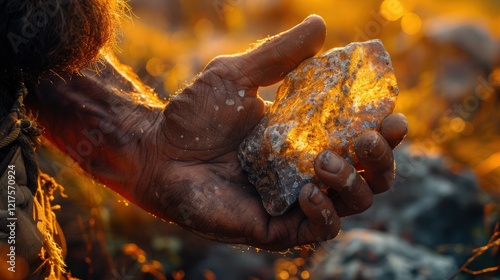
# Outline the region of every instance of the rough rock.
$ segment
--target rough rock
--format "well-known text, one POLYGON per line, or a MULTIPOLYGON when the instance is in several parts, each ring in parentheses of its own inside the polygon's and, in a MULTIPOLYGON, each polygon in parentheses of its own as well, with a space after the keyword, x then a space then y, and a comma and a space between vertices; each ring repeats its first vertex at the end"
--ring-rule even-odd
POLYGON ((309 269, 311 273, 310 279, 320 280, 325 279, 341 279, 345 280, 354 279, 389 280, 395 279, 434 280, 448 279, 458 267, 452 257, 439 255, 421 246, 415 246, 395 236, 375 231, 357 229, 345 232, 334 241, 322 243, 320 249, 316 251, 310 259, 309 269))
POLYGON ((352 43, 343 48, 335 48, 303 62, 285 78, 276 95, 275 101, 265 116, 250 135, 242 143, 239 150, 239 156, 243 169, 248 172, 249 179, 256 187, 262 197, 264 206, 271 215, 281 215, 297 200, 297 196, 302 186, 311 181, 315 181, 313 165, 314 158, 324 149, 331 149, 352 163, 357 161, 353 148, 353 140, 364 131, 378 129, 383 118, 392 112, 399 91, 389 56, 378 39, 361 43, 352 43))

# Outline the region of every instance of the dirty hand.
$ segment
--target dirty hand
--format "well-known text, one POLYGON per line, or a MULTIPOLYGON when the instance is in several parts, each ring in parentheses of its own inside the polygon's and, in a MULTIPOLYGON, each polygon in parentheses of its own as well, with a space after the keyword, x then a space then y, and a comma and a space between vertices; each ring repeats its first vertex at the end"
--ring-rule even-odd
POLYGON ((299 195, 299 204, 280 217, 272 217, 264 209, 260 197, 241 168, 237 155, 238 146, 265 114, 264 101, 257 96, 258 87, 276 83, 303 61, 319 52, 325 38, 325 23, 319 16, 312 16, 292 29, 269 39, 253 50, 242 54, 218 57, 211 61, 197 78, 178 95, 172 98, 163 113, 162 129, 157 141, 162 141, 151 162, 164 163, 158 164, 148 191, 143 195, 143 207, 154 214, 172 221, 193 232, 210 239, 225 242, 247 244, 270 250, 278 250, 333 238, 338 234, 340 227, 340 217, 362 212, 372 204, 373 194, 388 190, 394 177, 394 166, 392 150, 404 137, 407 127, 404 117, 400 115, 391 115, 383 121, 381 132, 367 132, 357 139, 355 147, 363 173, 358 173, 354 167, 334 153, 326 151, 319 154, 315 161, 315 171, 320 180, 337 194, 331 199, 311 183, 303 187, 299 195), (348 179, 352 187, 344 187, 348 179))

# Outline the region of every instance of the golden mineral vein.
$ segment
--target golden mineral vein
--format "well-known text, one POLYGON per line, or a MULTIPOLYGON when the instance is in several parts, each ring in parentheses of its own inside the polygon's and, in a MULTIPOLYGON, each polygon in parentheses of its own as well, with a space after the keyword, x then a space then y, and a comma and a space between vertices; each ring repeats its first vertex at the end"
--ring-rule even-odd
POLYGON ((239 150, 239 157, 243 167, 248 173, 250 181, 254 184, 262 197, 264 206, 271 215, 281 215, 296 201, 300 188, 314 178, 313 160, 322 150, 329 149, 339 154, 353 164, 357 161, 353 148, 353 140, 366 130, 378 130, 383 119, 392 112, 399 91, 389 56, 379 39, 365 42, 350 44, 343 48, 336 48, 305 61, 287 76, 279 88, 274 102, 267 114, 254 130, 242 143, 239 150))

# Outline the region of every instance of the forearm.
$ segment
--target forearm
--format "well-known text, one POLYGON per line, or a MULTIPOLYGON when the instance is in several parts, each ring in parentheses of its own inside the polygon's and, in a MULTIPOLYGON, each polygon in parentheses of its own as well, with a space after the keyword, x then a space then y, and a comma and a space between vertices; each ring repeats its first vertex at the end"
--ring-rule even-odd
POLYGON ((160 104, 135 84, 123 75, 112 65, 107 63, 106 68, 98 75, 89 72, 84 76, 73 75, 69 77, 56 77, 44 82, 34 90, 29 93, 29 106, 33 111, 38 112, 38 120, 45 129, 44 136, 68 155, 84 169, 106 185, 130 199, 130 195, 143 179, 147 162, 153 156, 157 129, 163 115, 160 104), (155 103, 157 107, 145 106, 146 103, 155 103))

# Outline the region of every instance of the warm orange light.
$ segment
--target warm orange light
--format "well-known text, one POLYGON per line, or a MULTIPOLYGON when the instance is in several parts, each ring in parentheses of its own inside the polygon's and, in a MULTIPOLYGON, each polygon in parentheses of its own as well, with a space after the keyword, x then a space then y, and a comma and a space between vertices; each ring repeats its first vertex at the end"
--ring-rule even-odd
POLYGON ((291 261, 297 266, 303 266, 305 262, 306 261, 302 258, 296 258, 291 261))
POLYGON ((408 13, 403 16, 403 17, 401 21, 401 27, 404 32, 410 35, 416 34, 420 31, 422 26, 422 22, 420 18, 417 14, 413 13, 408 13))
POLYGON ((216 277, 215 273, 210 270, 205 270, 204 273, 204 278, 207 280, 215 280, 216 278, 216 277))
POLYGON ((288 272, 284 270, 283 270, 279 272, 278 278, 281 279, 286 280, 284 279, 289 279, 290 276, 288 272))
POLYGON ((450 126, 453 131, 457 133, 459 133, 463 131, 465 129, 466 125, 466 124, 462 118, 458 117, 454 118, 450 121, 450 126))
POLYGON ((148 273, 150 270, 150 266, 147 264, 141 266, 141 271, 145 273, 148 273))
POLYGON ((197 39, 202 40, 211 37, 214 33, 214 28, 213 23, 209 20, 205 18, 200 18, 196 23, 194 27, 194 32, 197 39))
POLYGON ((145 255, 141 254, 137 256, 137 262, 142 263, 143 263, 147 260, 146 259, 145 255))
POLYGON ((184 271, 180 270, 182 271, 177 271, 172 273, 172 275, 174 279, 175 280, 181 280, 183 279, 185 275, 184 271))
POLYGON ((166 64, 163 59, 159 58, 152 58, 147 62, 146 67, 146 69, 151 76, 160 76, 164 74, 166 70, 166 64))
POLYGON ((404 7, 400 1, 398 0, 384 0, 380 6, 380 12, 382 16, 388 20, 393 21, 397 20, 398 19, 403 15, 405 11, 404 7))

